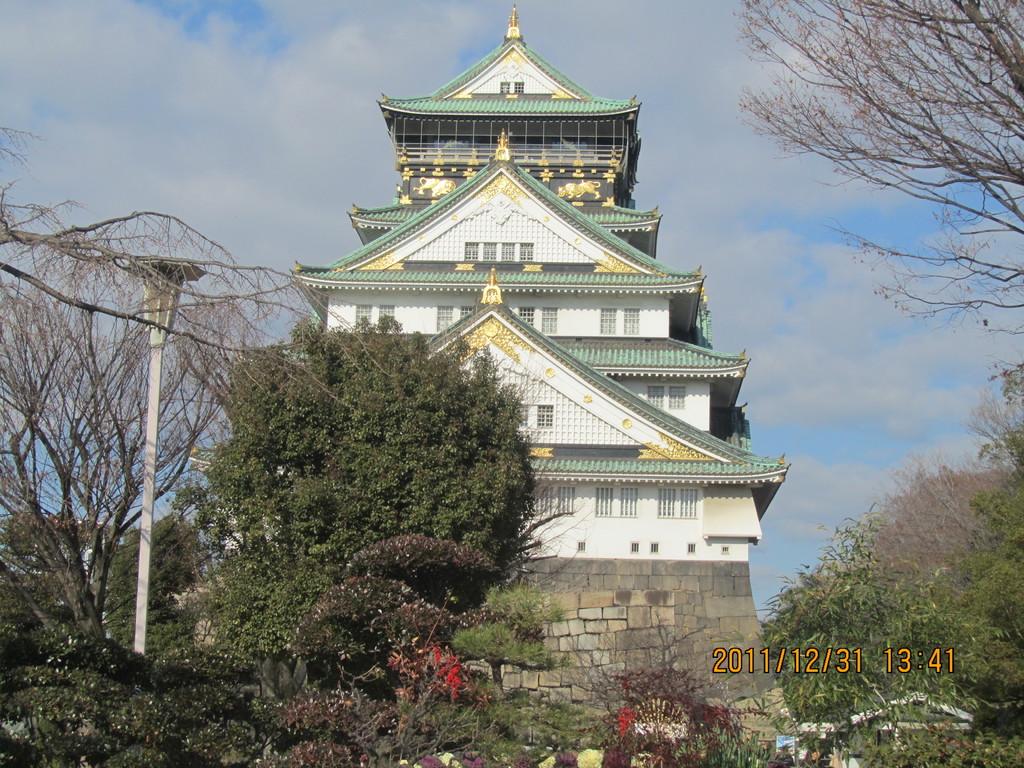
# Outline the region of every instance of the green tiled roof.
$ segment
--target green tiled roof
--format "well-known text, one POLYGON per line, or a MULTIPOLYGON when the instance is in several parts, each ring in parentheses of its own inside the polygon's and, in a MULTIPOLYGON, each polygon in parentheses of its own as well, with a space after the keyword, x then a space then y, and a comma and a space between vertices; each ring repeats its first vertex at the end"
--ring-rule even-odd
POLYGON ((730 464, 722 462, 627 459, 535 458, 531 460, 538 471, 552 473, 558 472, 596 474, 605 477, 618 474, 657 474, 690 475, 705 477, 736 477, 766 475, 775 475, 786 466, 781 465, 776 461, 768 460, 755 464, 730 464))
MULTIPOLYGON (((612 273, 503 272, 498 273, 501 286, 526 286, 533 288, 542 285, 562 286, 569 287, 576 286, 657 287, 674 288, 691 285, 699 278, 684 274, 656 275, 612 273)), ((489 263, 482 263, 480 271, 425 272, 409 270, 359 270, 336 272, 330 267, 300 267, 299 276, 327 280, 342 280, 347 284, 364 283, 402 283, 460 285, 471 285, 477 290, 487 283, 489 263)))
MULTIPOLYGON (((435 203, 424 207, 399 226, 366 244, 352 253, 325 266, 300 265, 296 270, 300 275, 315 275, 322 279, 349 280, 355 271, 365 274, 366 270, 340 271, 349 266, 366 261, 376 255, 381 255, 435 219, 448 215, 449 210, 485 186, 503 169, 546 204, 551 211, 579 231, 586 234, 611 252, 635 263, 670 276, 677 282, 680 276, 694 277, 695 273, 681 272, 654 259, 602 227, 569 203, 555 195, 542 183, 524 172, 513 162, 490 161, 480 172, 435 203)), ((628 280, 616 280, 616 284, 629 284, 628 280)), ((631 276, 615 274, 617 278, 631 276)), ((631 277, 647 277, 642 274, 631 277)))
POLYGON ((491 114, 604 114, 625 112, 638 109, 639 105, 627 100, 602 99, 583 88, 551 65, 520 39, 506 40, 471 67, 427 96, 410 98, 386 98, 381 103, 381 108, 424 113, 491 114), (514 49, 553 79, 564 90, 581 98, 530 98, 528 94, 512 99, 496 93, 495 98, 445 98, 467 84, 489 66, 514 49))
POLYGON ((742 368, 746 366, 746 358, 741 355, 721 353, 689 343, 668 339, 661 339, 649 342, 618 339, 614 341, 590 340, 577 342, 573 341, 561 341, 562 345, 575 356, 590 365, 600 369, 620 367, 639 368, 670 368, 699 369, 742 368))
POLYGON ((508 99, 504 97, 486 98, 476 96, 472 98, 446 99, 437 99, 429 97, 404 99, 389 99, 381 104, 382 109, 413 113, 479 115, 579 115, 610 114, 628 112, 638 107, 627 102, 616 102, 605 100, 592 101, 571 99, 531 98, 508 99))
MULTIPOLYGON (((561 364, 578 374, 591 386, 630 408, 670 434, 676 435, 702 450, 728 460, 746 468, 740 471, 720 470, 723 474, 731 471, 735 474, 755 474, 772 471, 776 473, 785 467, 772 458, 757 456, 749 451, 720 439, 654 406, 630 390, 574 356, 572 352, 542 333, 510 311, 506 305, 491 306, 481 305, 476 312, 460 320, 436 338, 440 341, 458 337, 488 311, 496 311, 523 336, 558 359, 561 364)), ((716 474, 709 466, 721 462, 707 461, 702 462, 639 460, 641 466, 662 464, 666 467, 677 467, 695 464, 708 465, 703 474, 716 474)), ((552 459, 552 461, 614 463, 618 461, 630 464, 631 460, 552 459)), ((665 470, 677 473, 678 469, 665 470)))
MULTIPOLYGON (((606 206, 595 210, 585 209, 580 212, 595 222, 602 225, 629 224, 660 220, 661 214, 654 211, 642 211, 616 206, 606 206)), ((350 213, 353 218, 392 225, 409 220, 419 209, 410 205, 393 204, 387 206, 362 208, 358 207, 350 213)))

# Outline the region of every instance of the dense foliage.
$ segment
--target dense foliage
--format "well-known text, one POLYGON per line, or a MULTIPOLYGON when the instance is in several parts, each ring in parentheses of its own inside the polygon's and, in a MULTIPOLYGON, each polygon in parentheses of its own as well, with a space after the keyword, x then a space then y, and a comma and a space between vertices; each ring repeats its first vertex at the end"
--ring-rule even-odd
POLYGON ((324 592, 341 581, 354 553, 385 538, 409 534, 423 534, 464 544, 488 556, 500 571, 522 556, 532 505, 533 480, 527 443, 519 431, 519 402, 514 392, 499 383, 496 371, 485 355, 464 366, 460 349, 432 351, 425 337, 401 335, 393 322, 355 331, 325 331, 306 323, 295 330, 292 347, 251 354, 233 373, 230 412, 232 436, 213 451, 203 486, 193 488, 187 499, 222 554, 212 593, 218 638, 258 656, 284 654, 298 622, 324 592))

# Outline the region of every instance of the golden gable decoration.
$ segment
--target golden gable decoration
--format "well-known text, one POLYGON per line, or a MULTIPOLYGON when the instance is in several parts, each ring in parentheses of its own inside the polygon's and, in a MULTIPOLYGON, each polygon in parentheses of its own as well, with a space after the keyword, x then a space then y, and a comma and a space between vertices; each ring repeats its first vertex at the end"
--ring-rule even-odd
POLYGON ((471 355, 492 343, 516 362, 520 362, 519 349, 534 351, 532 346, 506 326, 492 316, 484 323, 465 338, 465 342, 470 347, 471 355))
POLYGON ((645 444, 645 448, 640 451, 639 459, 694 461, 713 461, 713 458, 673 439, 662 433, 658 434, 663 445, 659 445, 652 442, 645 444))

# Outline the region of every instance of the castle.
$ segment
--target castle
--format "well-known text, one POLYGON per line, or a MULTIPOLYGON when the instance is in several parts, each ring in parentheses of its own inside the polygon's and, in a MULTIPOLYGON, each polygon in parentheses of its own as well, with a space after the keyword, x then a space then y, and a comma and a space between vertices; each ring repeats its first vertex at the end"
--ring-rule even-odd
MULTIPOLYGON (((480 61, 429 95, 413 98, 382 98, 379 104, 394 146, 399 182, 393 204, 350 212, 363 247, 327 265, 297 265, 295 273, 327 327, 345 327, 391 315, 409 332, 431 334, 439 347, 462 340, 474 354, 486 350, 523 395, 523 417, 543 494, 541 506, 555 518, 544 531, 545 558, 532 565, 532 578, 559 595, 567 620, 552 627, 551 646, 576 653, 580 666, 604 673, 647 662, 669 650, 708 668, 713 647, 746 643, 757 629, 748 570, 748 549, 762 537, 759 522, 788 471, 784 460, 752 454, 747 418, 736 402, 749 362, 744 355, 715 351, 702 273, 674 268, 656 258, 659 211, 637 209, 632 197, 640 146, 637 124, 640 103, 600 98, 578 85, 525 44, 514 9, 503 41, 480 61)), ((564 698, 586 697, 578 671, 510 675, 509 682, 564 698)))

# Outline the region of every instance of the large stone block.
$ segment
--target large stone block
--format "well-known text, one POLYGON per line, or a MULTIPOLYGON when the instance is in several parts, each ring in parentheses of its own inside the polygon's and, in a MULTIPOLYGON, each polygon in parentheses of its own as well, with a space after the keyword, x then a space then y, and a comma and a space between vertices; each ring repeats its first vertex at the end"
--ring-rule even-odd
POLYGON ((670 606, 674 604, 674 596, 672 592, 665 590, 647 590, 643 592, 643 601, 646 605, 657 606, 670 606))
POLYGON ((603 608, 602 611, 602 617, 605 619, 620 619, 625 620, 627 616, 627 610, 625 605, 616 605, 603 608))
POLYGON ((646 628, 651 626, 651 608, 647 606, 631 606, 627 608, 627 621, 630 629, 637 628, 646 628))
POLYGON ((628 606, 633 603, 634 595, 632 590, 623 589, 614 591, 613 600, 613 605, 618 606, 628 606))
POLYGON ((579 608, 580 602, 580 594, 575 592, 569 592, 565 593, 558 593, 552 596, 554 603, 564 611, 575 611, 579 608))
POLYGON ((600 608, 614 604, 614 592, 602 590, 600 591, 591 591, 580 594, 579 606, 581 609, 594 608, 600 608))
POLYGON ((592 608, 582 608, 579 610, 577 615, 579 619, 584 620, 601 619, 603 614, 601 607, 594 607, 592 608))

